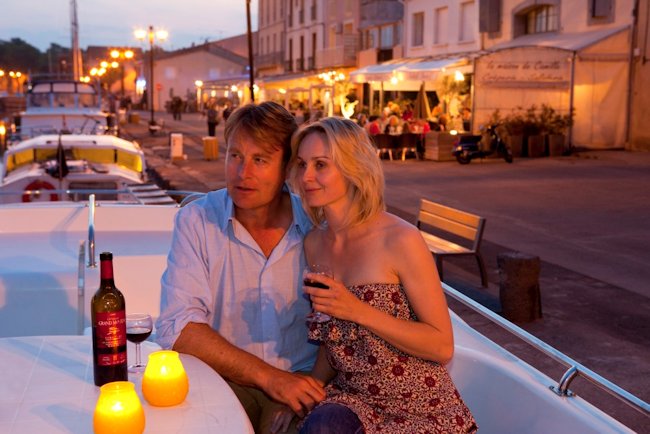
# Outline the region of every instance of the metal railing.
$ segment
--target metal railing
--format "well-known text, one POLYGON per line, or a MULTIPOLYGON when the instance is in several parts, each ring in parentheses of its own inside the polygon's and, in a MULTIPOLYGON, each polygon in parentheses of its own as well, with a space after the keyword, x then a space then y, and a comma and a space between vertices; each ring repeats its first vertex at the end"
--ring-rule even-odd
POLYGON ((575 395, 569 390, 570 384, 577 376, 581 376, 602 390, 617 398, 634 409, 645 415, 650 415, 650 405, 644 401, 584 366, 553 347, 473 300, 447 284, 442 283, 443 289, 447 295, 460 302, 488 319, 558 362, 569 367, 557 384, 549 387, 552 391, 560 396, 571 397, 575 395))
POLYGON ((95 249, 95 213, 96 209, 95 194, 90 194, 88 202, 88 206, 89 210, 88 215, 88 267, 92 268, 96 268, 95 249))

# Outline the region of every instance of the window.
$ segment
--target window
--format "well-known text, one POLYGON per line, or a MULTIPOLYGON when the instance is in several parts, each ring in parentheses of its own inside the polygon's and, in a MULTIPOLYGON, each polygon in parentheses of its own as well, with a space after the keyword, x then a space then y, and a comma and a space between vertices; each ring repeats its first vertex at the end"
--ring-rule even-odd
POLYGON ((611 13, 612 7, 612 0, 590 0, 591 6, 591 18, 604 18, 608 17, 611 13))
POLYGON ((366 31, 366 44, 365 49, 372 48, 376 48, 378 44, 378 30, 377 28, 373 28, 366 31))
POLYGON ((469 2, 461 3, 460 14, 459 42, 470 42, 475 39, 474 34, 474 30, 477 24, 476 15, 476 10, 474 1, 469 2))
POLYGON ((614 0, 589 0, 589 13, 588 24, 602 24, 614 22, 614 0))
POLYGON ((412 46, 422 46, 424 41, 424 12, 420 12, 413 14, 413 21, 412 42, 412 46))
POLYGON ((381 37, 380 42, 380 48, 389 48, 393 47, 394 43, 393 32, 393 24, 381 27, 380 32, 381 37))
POLYGON ((434 44, 440 45, 441 44, 446 44, 448 41, 448 10, 447 6, 442 8, 439 8, 434 11, 434 44))
POLYGON ((531 34, 556 31, 558 27, 557 10, 554 6, 548 5, 544 5, 529 11, 526 15, 526 25, 525 34, 531 34))

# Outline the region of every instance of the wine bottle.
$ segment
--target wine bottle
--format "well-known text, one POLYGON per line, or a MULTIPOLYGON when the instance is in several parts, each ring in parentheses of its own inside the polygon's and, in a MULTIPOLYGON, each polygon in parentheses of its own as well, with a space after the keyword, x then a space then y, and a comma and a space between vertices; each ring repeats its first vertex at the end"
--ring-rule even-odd
POLYGON ((113 271, 113 257, 111 252, 102 252, 100 256, 100 287, 92 297, 91 306, 94 382, 98 387, 106 383, 116 381, 128 381, 126 335, 125 299, 120 291, 115 287, 113 271))

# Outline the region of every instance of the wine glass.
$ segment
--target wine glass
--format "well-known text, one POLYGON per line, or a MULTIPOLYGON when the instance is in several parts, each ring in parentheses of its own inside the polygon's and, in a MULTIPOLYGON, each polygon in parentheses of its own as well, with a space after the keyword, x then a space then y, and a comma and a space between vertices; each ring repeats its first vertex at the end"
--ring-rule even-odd
POLYGON ((134 373, 143 372, 146 366, 141 360, 141 343, 151 335, 153 327, 152 315, 141 313, 126 314, 126 324, 127 340, 135 344, 136 354, 136 359, 135 364, 133 364, 128 367, 128 371, 134 373))
MULTIPOLYGON (((333 278, 333 274, 331 270, 327 265, 318 264, 314 264, 307 267, 303 272, 303 285, 323 289, 329 289, 329 286, 323 283, 310 279, 306 275, 306 273, 314 273, 323 275, 328 277, 333 278)), ((331 319, 330 315, 316 311, 307 315, 307 320, 310 322, 314 322, 321 323, 329 321, 331 319)))

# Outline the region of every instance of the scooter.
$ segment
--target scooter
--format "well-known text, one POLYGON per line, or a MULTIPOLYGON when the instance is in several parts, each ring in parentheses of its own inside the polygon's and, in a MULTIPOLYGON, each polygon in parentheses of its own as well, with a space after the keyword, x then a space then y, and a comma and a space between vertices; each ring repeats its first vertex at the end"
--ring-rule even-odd
POLYGON ((485 135, 460 135, 457 143, 453 148, 452 153, 460 164, 469 164, 473 158, 484 158, 495 153, 500 157, 504 158, 507 163, 513 163, 513 156, 510 148, 506 145, 497 132, 497 125, 493 124, 488 126, 485 135), (487 139, 488 143, 484 143, 487 139))

